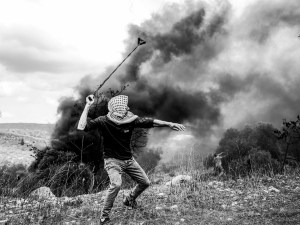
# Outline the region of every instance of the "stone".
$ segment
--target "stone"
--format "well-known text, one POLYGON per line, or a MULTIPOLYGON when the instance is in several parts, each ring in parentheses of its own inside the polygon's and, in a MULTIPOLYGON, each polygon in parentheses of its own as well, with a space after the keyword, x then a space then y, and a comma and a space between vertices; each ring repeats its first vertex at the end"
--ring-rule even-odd
POLYGON ((178 205, 174 205, 169 208, 172 210, 178 210, 178 205))
POLYGON ((9 220, 7 219, 3 220, 0 220, 0 225, 4 225, 9 223, 9 220))
POLYGON ((270 192, 274 192, 279 193, 281 191, 272 186, 270 186, 269 189, 270 192))
POLYGON ((192 177, 188 175, 179 175, 175 177, 170 181, 166 183, 167 186, 172 185, 177 186, 181 184, 190 182, 192 181, 192 177))
POLYGON ((34 197, 39 199, 50 200, 56 200, 56 196, 52 193, 49 187, 44 187, 46 186, 42 187, 41 187, 31 192, 29 196, 34 197))
POLYGON ((235 202, 231 202, 233 203, 230 205, 235 206, 239 203, 237 201, 233 201, 235 202))
POLYGON ((159 193, 158 196, 159 199, 165 198, 167 196, 163 193, 159 193))

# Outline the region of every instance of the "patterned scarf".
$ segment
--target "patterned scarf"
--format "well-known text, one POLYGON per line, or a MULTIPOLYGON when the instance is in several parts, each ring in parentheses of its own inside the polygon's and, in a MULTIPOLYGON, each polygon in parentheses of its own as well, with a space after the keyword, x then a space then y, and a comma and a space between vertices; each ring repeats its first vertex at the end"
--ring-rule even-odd
POLYGON ((117 96, 112 98, 108 103, 108 108, 109 112, 108 112, 107 116, 109 119, 110 120, 118 125, 129 123, 135 120, 138 116, 129 111, 128 102, 128 96, 123 95, 119 95, 117 96))

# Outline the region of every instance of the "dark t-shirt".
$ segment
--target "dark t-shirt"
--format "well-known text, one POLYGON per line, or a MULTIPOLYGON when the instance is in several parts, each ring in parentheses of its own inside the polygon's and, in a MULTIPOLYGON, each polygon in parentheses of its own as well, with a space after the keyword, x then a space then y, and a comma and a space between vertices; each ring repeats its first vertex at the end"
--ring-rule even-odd
POLYGON ((145 118, 139 117, 132 122, 127 124, 118 125, 108 119, 107 116, 101 116, 93 120, 88 119, 85 131, 87 131, 95 129, 99 129, 102 133, 104 145, 104 158, 114 158, 122 160, 127 160, 132 158, 132 152, 130 146, 131 137, 133 132, 134 128, 153 128, 153 119, 149 118, 145 118))

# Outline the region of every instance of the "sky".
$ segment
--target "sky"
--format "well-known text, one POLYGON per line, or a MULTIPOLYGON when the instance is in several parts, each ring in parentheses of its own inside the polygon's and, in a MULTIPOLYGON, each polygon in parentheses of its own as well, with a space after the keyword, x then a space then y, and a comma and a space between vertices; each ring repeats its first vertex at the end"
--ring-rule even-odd
POLYGON ((0 0, 0 108, 1 114, 0 123, 15 122, 55 123, 57 119, 57 108, 61 97, 68 95, 74 95, 74 88, 81 78, 89 74, 96 75, 103 72, 107 65, 116 65, 121 61, 124 50, 124 41, 127 37, 128 24, 138 24, 150 17, 153 12, 158 11, 166 1, 156 0, 114 0, 106 1, 90 0, 86 1, 80 0, 0 0))

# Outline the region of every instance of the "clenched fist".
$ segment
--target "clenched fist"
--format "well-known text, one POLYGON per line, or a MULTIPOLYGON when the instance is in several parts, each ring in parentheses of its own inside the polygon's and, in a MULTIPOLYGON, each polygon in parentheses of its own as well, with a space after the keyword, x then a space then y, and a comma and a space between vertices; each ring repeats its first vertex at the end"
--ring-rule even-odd
POLYGON ((94 102, 94 97, 95 99, 94 95, 90 95, 86 97, 86 105, 91 106, 94 102))

